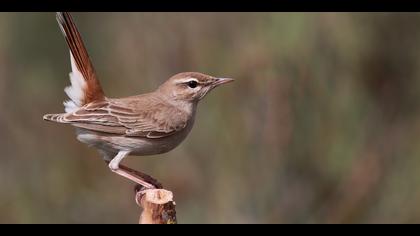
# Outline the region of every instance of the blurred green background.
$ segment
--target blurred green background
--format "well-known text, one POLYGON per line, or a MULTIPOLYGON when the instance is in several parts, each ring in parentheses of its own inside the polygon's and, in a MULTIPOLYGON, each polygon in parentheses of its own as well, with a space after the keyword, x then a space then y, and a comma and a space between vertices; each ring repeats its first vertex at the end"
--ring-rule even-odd
MULTIPOLYGON (((200 104, 195 126, 188 138, 178 148, 164 155, 127 158, 124 164, 157 177, 166 188, 174 192, 179 223, 420 223, 420 14, 376 13, 73 13, 74 18, 80 30, 106 93, 110 97, 121 97, 151 91, 172 75, 184 71, 198 71, 216 76, 236 78, 235 82, 212 91, 200 104)), ((96 151, 77 141, 72 127, 42 121, 43 114, 63 112, 62 103, 66 98, 63 88, 69 84, 68 75, 70 71, 69 52, 56 22, 54 13, 0 13, 0 223, 137 223, 140 211, 134 201, 133 184, 111 172, 96 151)))

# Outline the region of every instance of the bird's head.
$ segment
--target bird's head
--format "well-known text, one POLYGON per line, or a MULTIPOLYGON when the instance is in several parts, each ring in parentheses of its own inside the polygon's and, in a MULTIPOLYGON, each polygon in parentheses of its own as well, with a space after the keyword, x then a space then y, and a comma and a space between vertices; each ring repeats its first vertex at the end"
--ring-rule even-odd
POLYGON ((234 81, 233 79, 227 78, 219 78, 211 76, 196 72, 184 72, 175 75, 170 78, 164 83, 160 86, 158 90, 173 99, 178 100, 194 102, 198 102, 200 100, 210 91, 214 88, 222 84, 234 81))

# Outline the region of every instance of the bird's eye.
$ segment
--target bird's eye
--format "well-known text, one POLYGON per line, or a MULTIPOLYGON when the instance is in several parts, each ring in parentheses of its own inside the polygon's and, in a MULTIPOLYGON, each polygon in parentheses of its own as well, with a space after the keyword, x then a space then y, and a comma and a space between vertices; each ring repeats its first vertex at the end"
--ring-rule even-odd
POLYGON ((198 85, 197 81, 193 80, 189 81, 188 80, 187 84, 190 88, 194 88, 197 87, 197 83, 198 85))

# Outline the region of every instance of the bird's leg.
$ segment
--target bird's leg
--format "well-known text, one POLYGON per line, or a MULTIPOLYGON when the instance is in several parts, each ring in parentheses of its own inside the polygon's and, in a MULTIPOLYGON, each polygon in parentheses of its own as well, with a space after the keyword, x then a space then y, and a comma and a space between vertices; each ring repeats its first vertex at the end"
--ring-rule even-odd
POLYGON ((131 180, 132 181, 141 185, 148 189, 155 188, 155 186, 154 185, 149 183, 143 179, 139 176, 136 176, 132 174, 128 171, 120 168, 119 164, 129 153, 129 151, 119 151, 117 155, 109 162, 109 168, 115 173, 131 180))
POLYGON ((121 169, 134 175, 140 177, 138 178, 142 179, 147 182, 155 186, 155 188, 159 189, 163 188, 163 185, 157 180, 151 176, 147 174, 141 172, 130 168, 121 164, 119 165, 120 169, 121 169))

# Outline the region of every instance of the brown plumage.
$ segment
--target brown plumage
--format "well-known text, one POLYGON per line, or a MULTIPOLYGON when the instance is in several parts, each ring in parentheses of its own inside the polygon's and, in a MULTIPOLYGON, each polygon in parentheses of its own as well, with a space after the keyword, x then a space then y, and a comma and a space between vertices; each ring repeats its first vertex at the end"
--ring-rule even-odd
POLYGON ((57 13, 57 19, 70 49, 72 71, 70 75, 71 85, 64 90, 71 99, 64 103, 66 113, 44 115, 44 120, 60 123, 69 124, 77 128, 77 137, 80 141, 96 148, 103 154, 105 160, 110 161, 109 168, 116 173, 148 188, 153 187, 150 183, 145 182, 142 178, 120 168, 119 163, 129 154, 141 156, 146 155, 153 155, 170 151, 181 143, 186 137, 192 128, 198 102, 210 91, 219 85, 233 81, 232 79, 215 77, 196 72, 185 72, 174 75, 154 91, 146 94, 121 98, 107 98, 104 94, 80 35, 69 13, 57 13))
POLYGON ((61 123, 68 123, 78 127, 94 131, 103 132, 112 134, 153 138, 160 138, 182 129, 186 126, 191 114, 176 107, 164 100, 157 94, 149 94, 117 99, 110 99, 106 98, 105 100, 90 103, 73 112, 53 115, 46 115, 44 119, 61 123))

